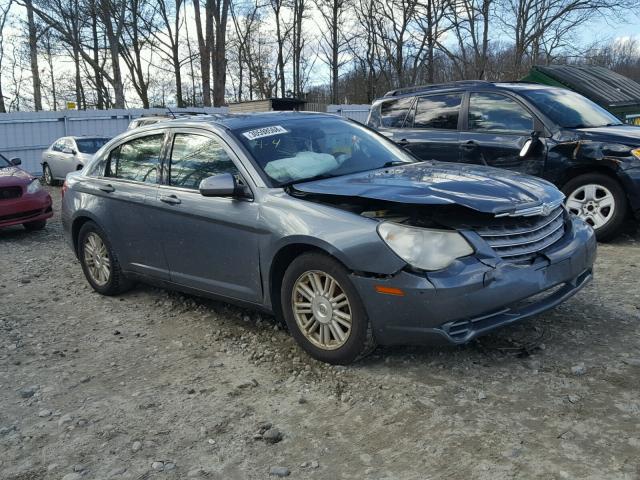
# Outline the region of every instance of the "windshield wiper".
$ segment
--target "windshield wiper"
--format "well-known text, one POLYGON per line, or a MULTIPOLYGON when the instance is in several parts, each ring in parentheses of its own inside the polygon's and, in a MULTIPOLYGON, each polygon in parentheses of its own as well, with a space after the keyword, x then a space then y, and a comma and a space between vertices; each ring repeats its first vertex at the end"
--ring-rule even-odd
POLYGON ((414 162, 410 162, 398 160, 393 160, 395 161, 389 161, 383 164, 381 168, 386 168, 399 165, 405 164, 416 163, 414 162))

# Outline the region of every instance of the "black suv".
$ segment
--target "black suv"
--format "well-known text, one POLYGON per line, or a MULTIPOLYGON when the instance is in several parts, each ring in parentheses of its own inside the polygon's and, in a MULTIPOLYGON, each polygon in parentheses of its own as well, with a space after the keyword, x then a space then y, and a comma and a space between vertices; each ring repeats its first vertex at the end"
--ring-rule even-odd
POLYGON ((554 183, 565 192, 567 208, 593 226, 599 240, 606 240, 616 235, 629 211, 640 217, 640 127, 622 124, 615 116, 581 95, 565 89, 529 83, 494 83, 479 81, 467 81, 390 91, 373 103, 367 124, 402 146, 421 159, 480 164, 509 169, 542 177, 554 183))

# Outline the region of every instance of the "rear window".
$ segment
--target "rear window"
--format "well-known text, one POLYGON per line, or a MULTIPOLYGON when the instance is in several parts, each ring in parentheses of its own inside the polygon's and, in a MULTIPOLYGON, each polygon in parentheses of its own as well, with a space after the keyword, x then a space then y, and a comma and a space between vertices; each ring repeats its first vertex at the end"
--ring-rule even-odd
POLYGON ((105 138, 84 138, 82 139, 76 139, 76 143, 78 150, 82 153, 94 154, 109 140, 105 138))
POLYGON ((414 100, 414 97, 408 97, 386 101, 381 104, 380 117, 380 124, 382 127, 393 128, 401 128, 414 100))

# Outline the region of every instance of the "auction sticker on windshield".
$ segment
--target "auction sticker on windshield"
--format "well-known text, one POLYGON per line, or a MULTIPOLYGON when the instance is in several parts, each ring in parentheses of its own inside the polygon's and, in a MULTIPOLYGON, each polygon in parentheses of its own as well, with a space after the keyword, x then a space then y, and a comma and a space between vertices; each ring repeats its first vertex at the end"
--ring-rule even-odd
POLYGON ((243 134, 247 139, 252 140, 276 135, 280 134, 289 133, 284 127, 277 125, 275 126, 263 127, 258 129, 254 129, 243 133, 243 134))

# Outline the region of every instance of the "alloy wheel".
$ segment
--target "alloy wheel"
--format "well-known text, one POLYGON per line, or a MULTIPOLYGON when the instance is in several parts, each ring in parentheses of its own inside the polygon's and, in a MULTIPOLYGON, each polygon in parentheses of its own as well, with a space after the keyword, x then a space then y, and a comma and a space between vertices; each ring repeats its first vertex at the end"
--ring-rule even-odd
POLYGON ((326 350, 334 350, 340 348, 347 342, 352 330, 352 314, 349 299, 340 285, 332 276, 323 271, 306 271, 296 280, 292 293, 291 306, 297 325, 304 337, 316 347, 326 350))
POLYGON ((615 210, 615 200, 611 191, 602 185, 594 184, 587 184, 579 187, 570 194, 566 202, 566 206, 571 213, 579 217, 589 224, 595 229, 601 228, 610 221, 614 214, 615 210))
POLYGON ((102 239, 98 234, 91 232, 86 237, 84 245, 84 261, 92 280, 99 286, 104 286, 109 282, 111 275, 111 263, 107 248, 102 239))

